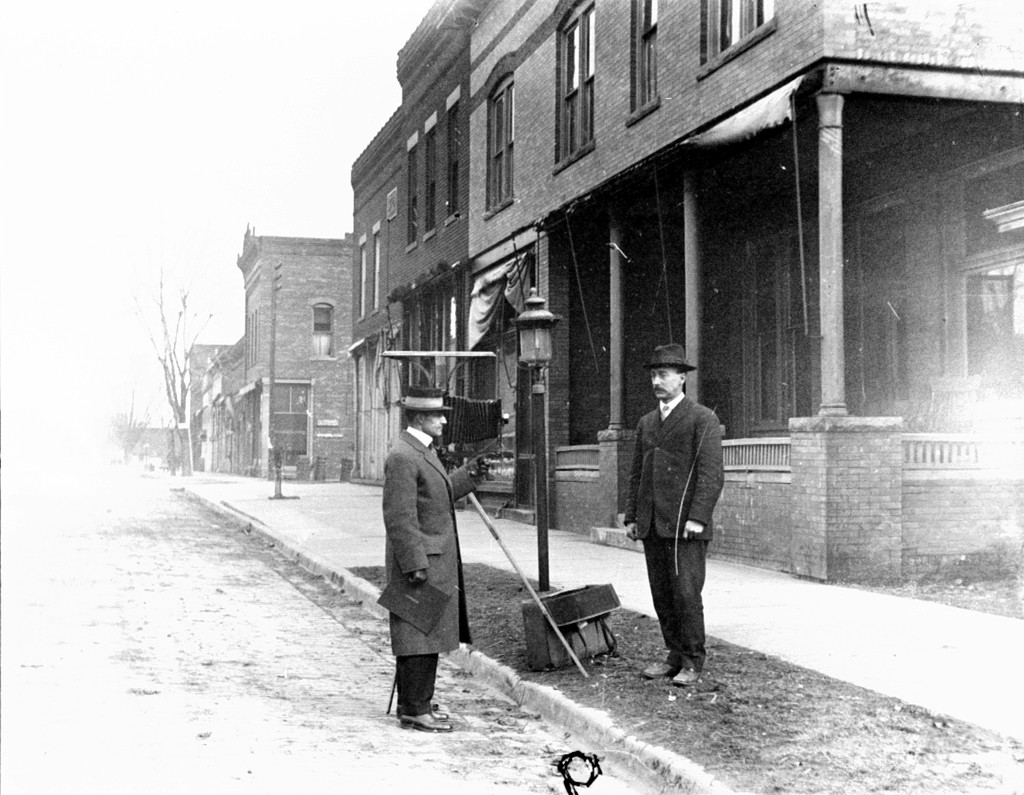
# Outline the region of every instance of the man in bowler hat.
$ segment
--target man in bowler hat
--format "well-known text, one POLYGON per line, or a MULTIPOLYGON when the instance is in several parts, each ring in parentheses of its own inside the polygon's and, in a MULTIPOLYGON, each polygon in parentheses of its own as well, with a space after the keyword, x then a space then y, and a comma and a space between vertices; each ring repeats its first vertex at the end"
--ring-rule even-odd
POLYGON ((643 416, 638 423, 625 517, 628 538, 643 540, 650 589, 667 650, 665 660, 650 664, 642 673, 648 679, 670 678, 673 684, 684 686, 697 683, 705 661, 705 635, 702 593, 705 577, 706 549, 713 535, 712 513, 723 487, 724 478, 720 422, 714 412, 684 395, 685 374, 696 368, 687 362, 683 346, 673 343, 656 347, 650 362, 646 364, 659 408, 643 416))
POLYGON ((395 584, 403 596, 422 604, 416 593, 426 582, 450 596, 430 619, 434 627, 426 632, 392 612, 390 616, 391 646, 396 658, 396 680, 400 726, 430 732, 451 732, 453 727, 447 714, 439 711, 433 699, 439 653, 451 651, 470 639, 454 507, 455 501, 474 490, 476 481, 486 475, 486 465, 481 457, 447 474, 433 447, 441 437, 448 412, 441 389, 410 387, 401 402, 407 426, 389 452, 384 466, 383 513, 386 532, 386 574, 389 585, 395 584))

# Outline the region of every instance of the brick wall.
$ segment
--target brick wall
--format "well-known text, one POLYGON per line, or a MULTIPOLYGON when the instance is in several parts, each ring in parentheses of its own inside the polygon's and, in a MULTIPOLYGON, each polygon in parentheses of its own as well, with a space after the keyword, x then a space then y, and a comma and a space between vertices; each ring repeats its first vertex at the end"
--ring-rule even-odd
POLYGON ((847 579, 860 581, 900 579, 901 573, 901 504, 902 456, 899 418, 822 417, 790 419, 792 486, 792 515, 791 570, 794 574, 830 581, 847 579))
POLYGON ((981 471, 936 478, 908 478, 904 484, 902 514, 904 576, 909 579, 962 577, 966 580, 983 579, 1012 574, 1020 570, 1024 527, 1024 471, 1018 471, 1016 478, 1006 472, 981 471))
POLYGON ((790 566, 790 546, 792 539, 790 518, 791 502, 791 486, 789 473, 729 472, 726 476, 725 486, 714 513, 715 535, 709 553, 716 558, 779 571, 788 571, 790 566))
MULTIPOLYGON (((238 264, 245 277, 247 289, 246 313, 259 312, 257 361, 246 370, 246 383, 269 377, 273 319, 276 313, 274 380, 310 382, 310 432, 307 459, 311 467, 319 456, 324 460, 323 477, 335 480, 347 474, 353 456, 354 424, 351 366, 347 351, 351 338, 351 302, 352 236, 348 235, 343 239, 294 238, 251 235, 247 233, 238 264), (328 357, 313 356, 313 306, 322 303, 333 306, 332 356, 328 357), (275 311, 272 303, 270 285, 279 277, 275 311)), ((262 427, 265 438, 267 433, 268 408, 264 404, 262 427)), ((267 403, 270 394, 264 392, 263 404, 267 403)))

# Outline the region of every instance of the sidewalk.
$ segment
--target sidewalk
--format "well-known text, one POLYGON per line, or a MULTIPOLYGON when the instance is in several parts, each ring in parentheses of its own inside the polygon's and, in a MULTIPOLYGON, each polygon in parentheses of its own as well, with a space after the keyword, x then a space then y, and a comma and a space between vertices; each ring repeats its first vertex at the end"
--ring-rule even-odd
MULTIPOLYGON (((788 575, 710 559, 704 596, 708 635, 787 660, 792 663, 1022 740, 1024 736, 1024 622, 925 602, 795 579, 788 575)), ((341 573, 349 567, 383 565, 384 536, 380 488, 344 483, 284 482, 282 493, 300 499, 270 500, 274 483, 258 479, 202 474, 177 482, 202 500, 231 509, 264 525, 262 529, 292 551, 309 558, 326 571, 341 573)), ((612 582, 624 608, 653 616, 642 555, 630 550, 597 544, 579 535, 552 530, 549 537, 550 579, 554 588, 612 582)), ((511 571, 512 567, 478 515, 471 508, 457 514, 463 561, 483 563, 511 571)), ((494 520, 503 541, 527 576, 536 577, 537 557, 535 528, 507 520, 494 520)))

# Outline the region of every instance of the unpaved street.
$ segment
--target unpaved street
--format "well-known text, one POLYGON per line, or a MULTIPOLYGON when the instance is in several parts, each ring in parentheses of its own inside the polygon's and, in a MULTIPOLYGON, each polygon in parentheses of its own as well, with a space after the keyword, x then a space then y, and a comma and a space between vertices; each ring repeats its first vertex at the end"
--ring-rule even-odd
MULTIPOLYGON (((4 795, 39 793, 292 793, 314 788, 340 792, 548 793, 566 791, 551 762, 580 746, 492 690, 445 664, 439 677, 438 696, 453 713, 457 732, 445 737, 401 729, 385 712, 394 669, 384 625, 249 533, 169 490, 167 482, 123 475, 110 481, 91 474, 66 483, 48 479, 22 483, 5 474, 3 489, 3 657, 2 766, 4 795)), ((627 783, 605 774, 586 792, 601 795, 635 792, 627 783)))

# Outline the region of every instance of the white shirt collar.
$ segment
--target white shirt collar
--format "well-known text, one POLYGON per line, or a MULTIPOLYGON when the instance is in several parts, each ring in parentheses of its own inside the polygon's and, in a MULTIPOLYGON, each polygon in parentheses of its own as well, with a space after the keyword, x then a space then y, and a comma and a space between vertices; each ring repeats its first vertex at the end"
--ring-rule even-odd
POLYGON ((425 447, 430 448, 434 440, 430 435, 418 429, 409 426, 406 430, 415 438, 422 443, 425 447))
POLYGON ((682 400, 684 397, 684 393, 680 393, 677 397, 667 402, 660 402, 659 408, 663 418, 669 414, 682 400))

